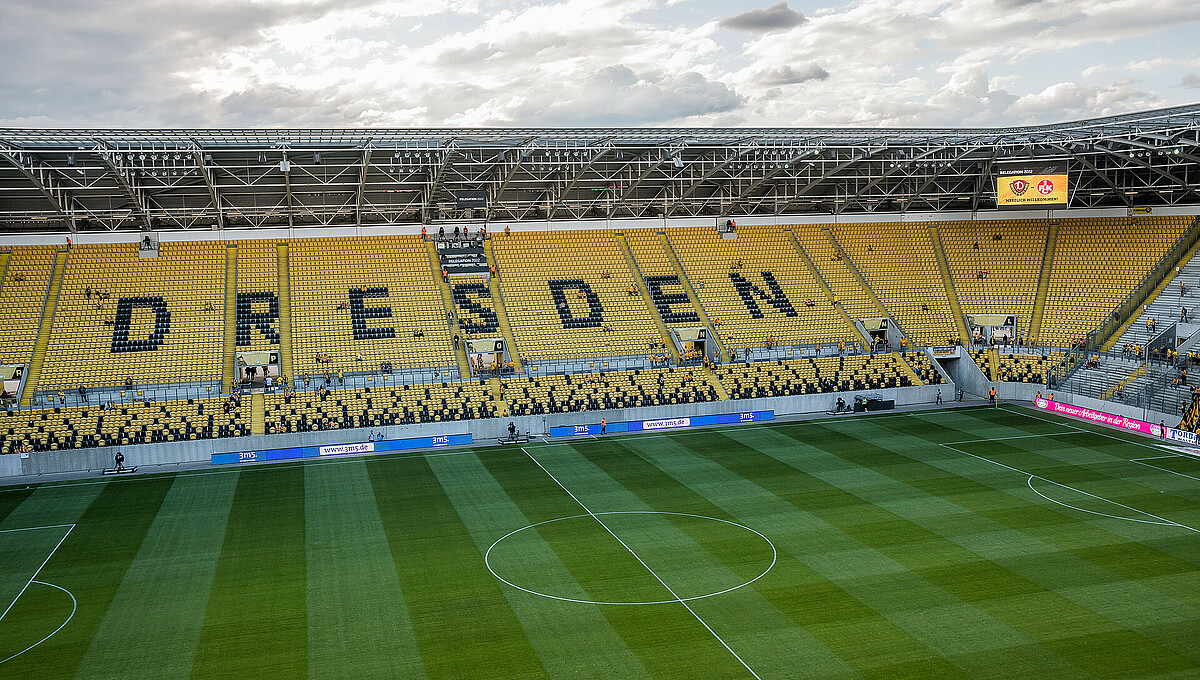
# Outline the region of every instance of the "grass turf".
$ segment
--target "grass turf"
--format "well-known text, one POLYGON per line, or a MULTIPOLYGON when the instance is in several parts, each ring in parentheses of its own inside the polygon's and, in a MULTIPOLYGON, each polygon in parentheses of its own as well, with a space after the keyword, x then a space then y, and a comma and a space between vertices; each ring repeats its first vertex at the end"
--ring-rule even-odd
POLYGON ((0 600, 0 660, 32 648, 0 664, 1 677, 707 678, 1198 677, 1200 668, 1200 459, 1177 457, 1148 441, 1011 409, 974 409, 624 437, 510 448, 285 464, 12 489, 0 493, 0 600))

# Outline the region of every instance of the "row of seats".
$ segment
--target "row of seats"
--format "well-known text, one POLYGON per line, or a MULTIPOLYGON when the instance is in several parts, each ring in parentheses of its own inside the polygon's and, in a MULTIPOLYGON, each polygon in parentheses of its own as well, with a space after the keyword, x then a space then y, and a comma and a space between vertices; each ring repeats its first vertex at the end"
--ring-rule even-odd
POLYGON ((903 366, 903 360, 893 353, 884 354, 813 358, 787 361, 781 360, 773 363, 727 364, 717 369, 716 373, 731 398, 738 399, 877 389, 916 385, 903 366))
POLYGON ((8 251, 0 289, 0 326, 5 330, 0 335, 0 363, 25 363, 30 359, 38 332, 45 300, 54 265, 54 249, 49 247, 13 247, 8 251))
POLYGON ((299 392, 293 395, 275 393, 266 396, 264 425, 266 433, 301 432, 362 427, 379 427, 405 424, 470 420, 482 418, 498 417, 504 409, 491 395, 486 381, 472 382, 446 382, 427 385, 409 385, 356 389, 336 389, 299 392))
POLYGON ((34 410, 0 413, 0 454, 17 453, 27 444, 34 451, 44 451, 244 436, 250 434, 250 403, 247 398, 236 402, 225 399, 208 399, 121 403, 109 409, 96 406, 44 408, 34 410))
POLYGON ((518 378, 507 380, 503 383, 503 392, 512 415, 523 416, 596 410, 716 401, 720 398, 702 370, 692 370, 685 368, 603 372, 591 374, 558 375, 535 378, 518 378))

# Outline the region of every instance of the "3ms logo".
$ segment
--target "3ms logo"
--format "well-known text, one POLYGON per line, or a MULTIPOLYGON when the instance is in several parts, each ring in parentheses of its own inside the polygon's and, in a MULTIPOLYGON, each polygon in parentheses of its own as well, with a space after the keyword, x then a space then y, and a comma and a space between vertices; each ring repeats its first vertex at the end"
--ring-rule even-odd
POLYGON ((583 435, 590 434, 589 426, 583 425, 585 426, 575 426, 574 428, 575 434, 579 435, 583 435))
POLYGON ((755 413, 740 413, 740 422, 750 422, 755 420, 755 413))
POLYGON ((253 462, 257 461, 257 456, 256 452, 240 452, 239 455, 239 462, 253 462))
POLYGON ((448 437, 444 436, 436 436, 432 438, 432 442, 434 446, 448 445, 449 441, 448 437))

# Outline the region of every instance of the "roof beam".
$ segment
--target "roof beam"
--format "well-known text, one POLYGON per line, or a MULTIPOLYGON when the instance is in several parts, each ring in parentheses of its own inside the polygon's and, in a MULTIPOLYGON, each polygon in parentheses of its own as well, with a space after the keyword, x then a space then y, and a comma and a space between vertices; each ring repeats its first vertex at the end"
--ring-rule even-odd
POLYGON ((124 173, 126 169, 123 165, 119 166, 113 160, 113 155, 117 156, 117 162, 121 161, 119 152, 100 139, 95 139, 97 157, 106 168, 123 195, 130 203, 135 214, 143 229, 148 230, 152 228, 148 209, 143 203, 137 191, 127 180, 124 173))
POLYGON ((851 201, 857 200, 865 193, 896 173, 904 169, 905 165, 927 158, 945 149, 947 147, 937 147, 920 154, 910 159, 905 159, 901 162, 897 162, 894 168, 890 168, 875 179, 871 181, 861 189, 851 196, 846 199, 847 203, 851 201))
POLYGON ((607 144, 607 139, 600 142, 605 145, 595 151, 580 170, 576 172, 564 188, 559 192, 558 196, 551 205, 547 215, 547 219, 552 219, 555 212, 565 201, 567 195, 577 184, 584 175, 606 154, 612 149, 612 146, 607 144))
POLYGON ((821 149, 810 149, 791 158, 783 165, 767 173, 761 178, 755 181, 720 211, 721 218, 728 216, 735 206, 743 202, 762 186, 773 181, 784 172, 795 167, 802 161, 819 152, 821 149))
POLYGON ((1000 151, 1000 146, 994 147, 991 155, 978 179, 976 190, 972 197, 971 210, 973 212, 977 211, 985 188, 989 185, 992 169, 1000 151))
POLYGON ((795 201, 839 172, 871 157, 883 149, 881 148, 874 150, 868 150, 844 162, 837 165, 832 169, 824 173, 817 179, 812 181, 787 200, 778 211, 783 212, 795 201))
POLYGON ((51 205, 55 213, 65 226, 74 231, 74 218, 66 204, 70 200, 64 191, 62 200, 57 196, 56 191, 62 191, 52 187, 48 176, 42 177, 43 171, 39 170, 36 175, 33 171, 34 168, 28 167, 21 163, 17 157, 13 156, 9 149, 5 148, 0 151, 0 156, 7 161, 23 175, 26 179, 32 183, 51 205))
POLYGON ((935 171, 904 203, 903 209, 907 210, 917 196, 921 194, 930 186, 947 170, 953 165, 975 151, 979 147, 974 147, 966 150, 956 156, 949 162, 939 167, 935 165, 935 171))
POLYGON ((368 173, 370 165, 373 148, 368 141, 362 152, 360 173, 356 191, 355 214, 356 225, 361 227, 362 223, 362 209, 368 173))
POLYGON ((1113 191, 1127 207, 1132 207, 1132 200, 1106 175, 1102 172, 1093 164, 1085 158, 1077 155, 1064 146, 1056 145, 1051 146, 1067 154, 1074 160, 1078 162, 1102 180, 1105 184, 1109 186, 1113 191))
POLYGON ((218 228, 223 229, 225 225, 224 215, 224 211, 220 201, 220 196, 216 186, 214 177, 210 173, 206 165, 203 150, 197 146, 192 151, 192 155, 197 167, 199 173, 203 179, 211 199, 216 216, 218 228))

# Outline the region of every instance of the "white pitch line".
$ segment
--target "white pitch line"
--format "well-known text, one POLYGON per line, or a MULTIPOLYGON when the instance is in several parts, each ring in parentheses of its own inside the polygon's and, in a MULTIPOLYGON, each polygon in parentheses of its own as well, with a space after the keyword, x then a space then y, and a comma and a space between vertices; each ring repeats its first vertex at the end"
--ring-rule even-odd
MULTIPOLYGON (((1114 515, 1086 509, 1071 505, 1049 497, 1037 490, 1032 483, 1034 476, 1031 475, 1027 482, 1028 487, 1036 494, 1044 499, 1056 504, 1082 512, 1110 518, 1142 523, 1152 524, 1166 526, 1182 526, 1175 522, 1169 520, 1161 521, 1156 521, 1146 520, 1114 515)), ((1150 513, 1143 513, 1153 517, 1150 513)))
POLYGON ((1131 462, 1136 462, 1150 460, 1154 460, 1174 458, 1181 458, 1185 456, 1177 454, 1171 454, 1171 455, 1152 457, 1130 459, 1131 462))
POLYGON ((1106 432, 1082 428, 1077 427, 1068 423, 1056 421, 1020 412, 1005 408, 1005 411, 1026 417, 1068 427, 1080 431, 1114 440, 1120 442, 1150 449, 1156 452, 1160 452, 1161 448, 1157 445, 1153 445, 1134 439, 1126 439, 1118 437, 1106 432))
POLYGON ((686 601, 681 598, 651 567, 595 514, 533 456, 523 448, 521 449, 527 456, 594 519, 636 559, 650 574, 714 636, 726 650, 730 652, 749 673, 757 680, 762 679, 694 610, 686 601))
POLYGON ((948 446, 950 445, 987 442, 1012 440, 1056 436, 1070 435, 1079 434, 1079 431, 1071 431, 1069 432, 1062 432, 1016 436, 977 439, 973 440, 967 440, 952 442, 944 442, 943 444, 948 446))
POLYGON ((49 525, 8 529, 0 529, 0 533, 9 532, 29 531, 34 530, 54 528, 74 527, 74 524, 57 524, 55 525, 49 525))
POLYGON ((1149 516, 1167 523, 1199 533, 1200 530, 1153 514, 1082 490, 1020 469, 984 457, 943 444, 941 445, 963 454, 1004 468, 1027 476, 1031 479, 1035 478, 1058 486, 1072 490, 1084 495, 1116 505, 1123 508, 1149 516))
POLYGON ((1130 461, 1132 462, 1166 472, 1190 479, 1200 481, 1200 477, 1196 477, 1179 472, 1142 462, 1144 460, 1156 460, 1154 459, 1137 459, 1130 461))
POLYGON ((67 531, 55 547, 45 559, 18 594, 16 597, 0 615, 0 622, 4 618, 30 585, 35 579, 45 565, 50 560, 57 550, 69 535, 75 526, 75 524, 70 524, 67 531))
POLYGON ((24 649, 0 661, 0 665, 36 647, 55 635, 70 622, 77 610, 77 601, 74 595, 68 590, 55 584, 39 581, 32 581, 32 583, 53 587, 65 592, 72 600, 72 611, 64 622, 52 632, 44 638, 24 649))

